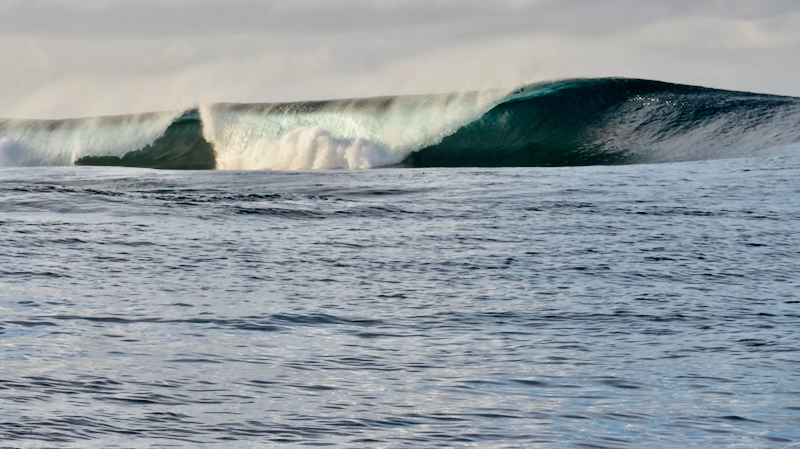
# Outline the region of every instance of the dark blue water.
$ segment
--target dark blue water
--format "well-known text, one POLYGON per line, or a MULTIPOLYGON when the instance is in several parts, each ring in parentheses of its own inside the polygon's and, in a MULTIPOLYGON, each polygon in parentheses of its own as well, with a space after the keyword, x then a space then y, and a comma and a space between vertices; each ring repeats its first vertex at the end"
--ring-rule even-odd
POLYGON ((309 172, 179 172, 95 167, 0 169, 0 447, 252 447, 336 445, 346 447, 564 447, 568 448, 715 447, 800 447, 800 156, 792 154, 755 159, 605 167, 462 169, 398 169, 309 172))

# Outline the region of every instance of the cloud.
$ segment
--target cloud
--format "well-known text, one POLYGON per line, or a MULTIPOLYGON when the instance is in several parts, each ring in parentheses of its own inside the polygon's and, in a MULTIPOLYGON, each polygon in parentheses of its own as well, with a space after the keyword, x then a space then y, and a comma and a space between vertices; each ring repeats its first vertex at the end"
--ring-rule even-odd
POLYGON ((0 116, 55 117, 120 113, 173 108, 204 101, 255 102, 434 92, 495 87, 519 82, 571 77, 623 76, 640 77, 733 89, 800 95, 796 82, 800 69, 800 7, 795 0, 756 2, 745 0, 673 0, 669 2, 633 0, 499 0, 491 2, 471 0, 355 0, 334 2, 329 0, 230 1, 214 0, 6 0, 0 3, 0 85, 6 86, 0 97, 0 116))
POLYGON ((742 0, 712 1, 673 0, 669 2, 632 0, 543 0, 535 1, 513 0, 478 1, 468 0, 385 1, 253 0, 139 0, 135 2, 118 0, 29 0, 6 3, 0 21, 0 35, 46 38, 151 38, 181 36, 245 34, 286 35, 312 35, 347 34, 362 32, 420 31, 435 34, 460 29, 461 33, 482 36, 493 34, 551 32, 574 35, 605 35, 643 26, 656 21, 689 15, 702 17, 764 19, 781 15, 798 10, 794 0, 776 0, 758 3, 742 0))

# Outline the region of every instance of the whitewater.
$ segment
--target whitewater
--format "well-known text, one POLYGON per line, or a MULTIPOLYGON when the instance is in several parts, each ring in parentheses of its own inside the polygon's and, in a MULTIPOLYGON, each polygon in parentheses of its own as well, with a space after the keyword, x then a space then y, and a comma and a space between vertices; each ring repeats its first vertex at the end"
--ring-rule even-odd
POLYGON ((568 80, 481 92, 271 104, 221 104, 127 116, 44 120, 0 119, 0 447, 29 448, 159 447, 535 448, 796 448, 800 443, 800 338, 800 99, 616 78, 568 80))

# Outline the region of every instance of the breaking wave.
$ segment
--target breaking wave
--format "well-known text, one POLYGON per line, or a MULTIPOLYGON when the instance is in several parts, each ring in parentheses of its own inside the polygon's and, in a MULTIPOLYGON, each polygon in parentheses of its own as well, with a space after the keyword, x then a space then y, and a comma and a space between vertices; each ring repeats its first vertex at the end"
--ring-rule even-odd
POLYGON ((555 166, 668 162, 766 155, 800 144, 800 98, 727 91, 644 80, 611 78, 568 80, 530 85, 515 89, 430 95, 271 104, 213 104, 186 111, 56 121, 0 120, 0 166, 79 165, 113 165, 156 168, 257 170, 356 169, 386 166, 426 167, 443 166, 555 166))

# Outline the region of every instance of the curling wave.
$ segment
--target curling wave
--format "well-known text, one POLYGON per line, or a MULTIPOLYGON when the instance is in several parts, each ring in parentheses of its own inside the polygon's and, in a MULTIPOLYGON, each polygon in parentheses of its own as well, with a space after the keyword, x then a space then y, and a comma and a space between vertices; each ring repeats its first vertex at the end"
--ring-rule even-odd
POLYGON ((56 121, 0 120, 0 166, 41 165, 111 165, 181 169, 257 169, 290 170, 347 168, 356 169, 386 166, 426 167, 443 166, 553 166, 668 162, 766 155, 789 148, 800 148, 800 98, 727 91, 646 80, 610 78, 569 80, 531 85, 512 90, 276 104, 213 104, 186 111, 56 121))

